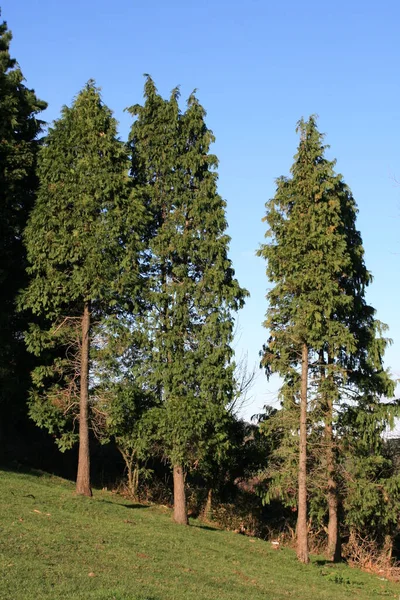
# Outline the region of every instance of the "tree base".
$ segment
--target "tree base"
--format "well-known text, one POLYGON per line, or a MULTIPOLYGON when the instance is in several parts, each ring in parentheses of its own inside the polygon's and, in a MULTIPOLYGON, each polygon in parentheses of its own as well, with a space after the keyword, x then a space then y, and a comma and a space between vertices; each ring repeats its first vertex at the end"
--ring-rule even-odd
POLYGON ((186 503, 184 475, 183 468, 179 465, 173 468, 174 496, 174 506, 173 519, 175 523, 182 525, 187 525, 189 524, 188 520, 186 503))
POLYGON ((76 492, 75 490, 76 495, 91 497, 93 496, 91 488, 86 486, 78 486, 77 484, 76 488, 76 492))

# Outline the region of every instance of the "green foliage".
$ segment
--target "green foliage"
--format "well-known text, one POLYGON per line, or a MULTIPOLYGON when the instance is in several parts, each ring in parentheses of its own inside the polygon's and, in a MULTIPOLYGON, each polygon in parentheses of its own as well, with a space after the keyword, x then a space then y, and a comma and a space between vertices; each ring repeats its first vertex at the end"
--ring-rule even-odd
POLYGON ((345 523, 352 532, 356 531, 364 538, 374 539, 383 544, 386 535, 392 535, 397 531, 398 519, 398 509, 400 498, 400 478, 396 470, 386 441, 383 436, 384 432, 393 422, 393 417, 399 415, 399 401, 380 403, 364 398, 356 405, 350 405, 340 414, 338 428, 340 432, 343 455, 341 465, 345 518, 345 523))
POLYGON ((120 283, 118 259, 121 253, 119 240, 122 215, 127 206, 127 157, 123 144, 116 139, 116 121, 112 118, 110 110, 102 103, 99 92, 90 81, 76 99, 71 108, 64 107, 60 118, 49 131, 39 157, 39 169, 40 187, 36 204, 25 233, 31 279, 29 290, 23 298, 35 314, 45 313, 48 318, 57 318, 70 303, 91 301, 94 307, 104 299, 111 300, 120 283))
MULTIPOLYGON (((76 98, 71 108, 64 107, 60 118, 50 130, 40 151, 38 172, 40 184, 37 200, 25 231, 25 240, 28 252, 30 281, 27 289, 21 294, 20 305, 41 316, 45 323, 39 327, 32 325, 25 337, 29 350, 42 358, 42 364, 34 370, 30 414, 37 424, 47 429, 58 438, 61 450, 68 447, 76 440, 75 427, 79 401, 81 365, 81 322, 84 304, 90 304, 92 323, 90 333, 92 376, 99 369, 96 351, 105 345, 105 333, 118 323, 118 315, 124 308, 125 297, 135 291, 137 271, 137 254, 132 250, 139 245, 139 234, 133 230, 134 217, 140 215, 134 202, 129 199, 128 158, 125 147, 116 137, 116 122, 110 111, 102 102, 99 91, 91 80, 76 98)), ((91 380, 91 390, 96 389, 91 380)))
POLYGON ((334 478, 338 487, 339 508, 342 501, 346 525, 355 524, 356 514, 374 527, 393 519, 393 511, 389 505, 385 514, 380 510, 387 486, 397 490, 397 483, 390 475, 390 468, 384 475, 381 432, 396 412, 396 407, 381 403, 381 395, 393 396, 394 383, 383 367, 382 360, 388 340, 383 337, 385 327, 374 319, 374 309, 365 301, 365 291, 372 278, 365 266, 361 236, 355 226, 357 210, 352 194, 339 175, 334 172, 335 161, 329 161, 324 157, 325 149, 313 116, 307 122, 299 121, 300 143, 291 171, 292 177, 278 179, 276 194, 266 205, 267 237, 271 240, 260 248, 259 255, 267 260, 267 275, 273 286, 267 296, 269 303, 265 325, 269 330, 270 337, 262 352, 262 364, 268 376, 277 372, 283 379, 281 393, 282 409, 260 426, 266 435, 278 439, 269 467, 264 473, 264 484, 260 492, 267 503, 278 496, 288 506, 296 508, 296 494, 300 376, 301 344, 305 343, 309 349, 308 430, 308 495, 310 516, 318 527, 325 526, 327 517, 328 463, 330 455, 333 461, 329 476, 334 478), (350 483, 357 469, 366 487, 365 497, 357 492, 363 486, 350 483), (379 520, 371 520, 371 513, 376 508, 379 520), (378 455, 371 460, 372 447, 378 455), (374 480, 380 470, 379 484, 374 480), (365 511, 359 504, 365 501, 365 511))
POLYGON ((154 430, 155 424, 152 412, 155 402, 154 395, 139 388, 132 374, 126 374, 114 380, 103 378, 101 386, 96 392, 96 403, 92 406, 93 414, 92 420, 95 433, 102 443, 114 441, 125 462, 129 490, 132 496, 136 498, 138 494, 139 480, 140 475, 149 475, 150 471, 145 466, 155 448, 154 430))
POLYGON ((225 203, 217 192, 216 157, 208 152, 214 137, 204 122, 205 112, 193 93, 189 98, 186 112, 181 114, 178 104, 178 90, 174 90, 169 100, 160 98, 152 80, 148 76, 145 87, 145 102, 143 106, 134 106, 130 110, 137 118, 131 129, 132 175, 135 182, 134 194, 152 215, 143 270, 146 277, 148 310, 140 326, 148 334, 148 362, 145 368, 145 380, 158 396, 160 407, 154 414, 158 421, 165 454, 173 464, 190 464, 200 459, 211 439, 225 440, 223 424, 226 405, 233 395, 233 375, 232 350, 233 312, 242 306, 246 293, 238 284, 227 254, 229 239, 226 233, 225 203))
POLYGON ((269 308, 265 325, 271 332, 270 344, 264 349, 263 363, 268 370, 279 372, 286 377, 299 362, 299 344, 304 342, 316 353, 329 343, 331 353, 336 356, 340 351, 351 352, 355 350, 354 336, 343 319, 337 316, 352 312, 354 301, 354 290, 348 291, 342 283, 356 278, 355 265, 350 254, 362 255, 362 247, 350 251, 347 223, 353 219, 345 213, 355 211, 354 201, 342 178, 334 172, 335 162, 323 158, 326 147, 322 143, 322 136, 317 130, 314 116, 308 122, 300 121, 298 127, 301 137, 298 152, 291 170, 292 178, 278 178, 275 197, 266 203, 267 211, 265 219, 269 227, 266 235, 272 241, 261 246, 258 254, 267 260, 267 276, 274 286, 268 293, 269 308))
POLYGON ((1 333, 0 356, 0 403, 2 414, 1 419, 11 431, 12 425, 12 416, 25 400, 29 381, 30 360, 26 353, 22 337, 22 333, 26 326, 26 315, 18 314, 15 305, 16 296, 19 289, 26 285, 26 253, 22 243, 22 232, 33 204, 37 187, 37 180, 35 172, 37 152, 39 147, 38 137, 42 130, 43 122, 36 116, 46 108, 46 103, 37 98, 34 91, 25 87, 23 75, 15 59, 11 58, 9 50, 12 35, 4 21, 0 26, 0 185, 1 191, 0 214, 0 327, 1 333))
POLYGON ((266 437, 271 446, 271 450, 268 463, 260 467, 260 482, 256 490, 265 505, 276 499, 282 500, 284 506, 294 509, 297 505, 298 452, 298 437, 299 407, 293 400, 284 402, 281 410, 272 411, 270 406, 264 407, 267 412, 263 415, 259 415, 260 421, 260 434, 266 437))

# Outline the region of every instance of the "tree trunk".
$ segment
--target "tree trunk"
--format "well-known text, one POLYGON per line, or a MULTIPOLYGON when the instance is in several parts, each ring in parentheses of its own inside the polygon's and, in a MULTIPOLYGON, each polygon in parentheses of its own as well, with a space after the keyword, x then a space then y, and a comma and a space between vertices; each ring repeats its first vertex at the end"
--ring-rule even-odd
POLYGON ((139 478, 139 465, 137 461, 135 461, 135 464, 133 469, 132 482, 132 495, 134 500, 138 500, 138 496, 139 478))
POLYGON ((298 496, 297 542, 297 556, 300 562, 305 563, 309 563, 308 544, 307 519, 307 398, 308 376, 308 348, 306 344, 303 344, 302 349, 301 393, 300 402, 300 429, 299 452, 298 496))
POLYGON ((212 498, 213 492, 212 488, 209 488, 208 490, 206 504, 204 510, 204 518, 209 521, 212 520, 212 498))
POLYGON ((90 322, 90 312, 89 303, 85 303, 82 321, 81 363, 80 366, 80 399, 79 422, 79 448, 78 467, 76 485, 76 493, 80 495, 92 496, 92 492, 90 482, 90 463, 89 440, 88 408, 89 402, 89 350, 90 342, 89 338, 90 322))
POLYGON ((329 513, 328 530, 327 559, 334 562, 339 562, 341 559, 341 544, 339 532, 338 513, 338 504, 337 485, 334 476, 334 461, 332 445, 327 451, 327 461, 328 481, 328 509, 329 513))
POLYGON ((393 556, 393 539, 391 535, 386 535, 385 538, 384 542, 384 546, 383 548, 386 554, 387 560, 387 566, 389 567, 393 566, 392 560, 393 556))
MULTIPOLYGON (((325 426, 326 457, 327 471, 327 489, 328 511, 329 516, 328 527, 327 557, 329 561, 338 562, 341 560, 341 546, 340 533, 338 519, 338 492, 335 474, 335 459, 333 429, 333 387, 328 390, 327 405, 327 410, 325 426)), ((328 354, 328 366, 331 362, 328 354)), ((328 373, 328 377, 332 377, 332 373, 328 373)))
POLYGON ((174 498, 174 509, 173 518, 176 523, 184 525, 188 525, 188 520, 186 503, 185 490, 184 474, 182 466, 178 465, 173 467, 174 498))
POLYGON ((139 472, 139 465, 138 461, 136 457, 136 451, 126 451, 120 446, 116 446, 122 456, 124 460, 126 468, 127 473, 128 487, 129 494, 132 499, 137 500, 138 498, 139 472))
POLYGON ((135 465, 129 464, 127 469, 128 485, 129 495, 133 500, 137 500, 138 494, 137 495, 138 490, 139 470, 136 462, 135 465))

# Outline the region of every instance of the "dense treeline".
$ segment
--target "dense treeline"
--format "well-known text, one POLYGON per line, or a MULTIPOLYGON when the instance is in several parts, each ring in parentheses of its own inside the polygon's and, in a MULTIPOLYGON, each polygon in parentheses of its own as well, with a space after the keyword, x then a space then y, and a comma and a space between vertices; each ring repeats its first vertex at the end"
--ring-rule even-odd
POLYGON ((127 143, 117 137, 117 123, 91 80, 42 137, 44 125, 37 115, 47 106, 25 87, 22 72, 9 53, 11 35, 4 22, 0 27, 1 187, 1 307, 0 392, 2 461, 22 458, 15 447, 49 443, 26 426, 26 417, 52 436, 62 453, 77 446, 76 493, 91 496, 94 455, 102 445, 119 452, 125 467, 129 493, 135 497, 171 473, 175 522, 188 524, 188 499, 193 506, 193 491, 208 518, 218 516, 219 503, 226 500, 243 519, 239 529, 246 530, 246 513, 258 521, 255 531, 284 535, 296 526, 298 558, 307 563, 310 543, 323 545, 329 560, 341 560, 343 540, 350 555, 361 539, 378 552, 392 548, 397 533, 400 479, 382 433, 398 413, 393 381, 383 367, 386 326, 378 321, 364 294, 372 278, 365 265, 361 236, 356 227, 357 204, 333 162, 325 159, 325 146, 314 117, 299 122, 300 142, 290 176, 278 178, 275 196, 266 204, 267 242, 257 251, 267 262, 267 277, 271 283, 265 324, 269 337, 261 352, 261 364, 268 377, 277 372, 282 380, 279 411, 268 407, 253 426, 237 417, 237 406, 252 377, 235 367, 232 347, 236 314, 249 294, 237 281, 229 255, 225 203, 217 191, 217 158, 209 151, 214 138, 205 121, 206 112, 193 92, 182 112, 177 87, 166 100, 159 94, 151 77, 146 75, 143 103, 129 107, 133 122, 127 143))

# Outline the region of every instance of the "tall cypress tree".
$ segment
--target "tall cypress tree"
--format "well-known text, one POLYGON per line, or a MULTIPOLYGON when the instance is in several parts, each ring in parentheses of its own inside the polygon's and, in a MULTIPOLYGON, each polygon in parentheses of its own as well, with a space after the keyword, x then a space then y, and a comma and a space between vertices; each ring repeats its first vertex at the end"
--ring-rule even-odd
POLYGON ((34 91, 25 87, 23 75, 15 59, 11 58, 9 50, 12 35, 4 21, 0 26, 0 187, 1 191, 0 206, 0 328, 1 334, 0 357, 0 397, 1 423, 7 423, 7 431, 13 431, 10 415, 18 416, 16 412, 26 398, 29 381, 29 361, 23 340, 22 333, 26 326, 26 316, 18 313, 15 304, 17 291, 26 285, 26 254, 22 239, 22 233, 34 201, 37 185, 35 170, 39 142, 38 137, 42 130, 43 122, 36 116, 46 108, 46 103, 37 98, 34 91))
POLYGON ((193 94, 189 97, 187 111, 182 115, 179 110, 177 89, 168 101, 161 99, 149 77, 145 87, 145 105, 131 109, 138 117, 132 128, 131 139, 134 167, 139 179, 136 191, 147 204, 153 217, 153 225, 148 244, 148 283, 150 311, 146 319, 151 345, 151 378, 159 396, 158 423, 165 454, 172 466, 174 479, 174 518, 177 523, 187 524, 184 477, 186 469, 201 458, 210 438, 223 437, 222 426, 225 407, 233 392, 232 338, 233 312, 242 306, 246 292, 239 286, 227 255, 229 239, 226 233, 225 203, 217 192, 216 157, 208 152, 214 137, 204 122, 205 112, 193 94))
MULTIPOLYGON (((285 393, 300 398, 298 521, 298 558, 304 562, 308 562, 307 535, 306 438, 313 421, 325 423, 324 436, 326 475, 326 493, 329 516, 328 555, 332 560, 340 557, 338 518, 338 499, 334 429, 335 406, 341 401, 343 385, 356 381, 356 375, 351 373, 351 366, 365 364, 374 334, 374 310, 365 302, 364 292, 371 278, 364 265, 361 237, 355 227, 356 207, 350 192, 339 175, 334 172, 335 162, 324 158, 325 148, 313 116, 306 122, 300 120, 298 128, 301 137, 298 151, 291 171, 293 177, 279 179, 275 197, 267 205, 268 235, 272 237, 272 243, 263 245, 259 254, 268 260, 267 274, 274 287, 268 294, 269 306, 265 325, 270 330, 271 336, 264 350, 263 362, 269 373, 278 372, 285 380, 285 393), (308 384, 308 375, 312 373, 312 388, 308 384), (307 405, 312 411, 307 422, 307 405)), ((382 370, 382 365, 375 364, 374 369, 382 370)))
POLYGON ((94 386, 90 376, 92 363, 91 350, 95 343, 103 344, 104 319, 112 309, 118 311, 125 274, 135 266, 135 232, 127 230, 134 223, 135 211, 128 199, 128 165, 126 149, 116 136, 116 122, 110 111, 102 102, 99 91, 91 80, 77 97, 71 108, 64 107, 60 118, 50 130, 39 156, 40 190, 25 233, 31 280, 21 299, 21 303, 46 319, 48 328, 32 326, 27 337, 29 350, 42 357, 43 364, 33 372, 34 389, 31 400, 31 415, 38 425, 46 428, 58 438, 61 449, 71 446, 77 438, 75 423, 79 421, 79 455, 76 490, 78 494, 91 495, 89 441, 90 396, 94 386))

